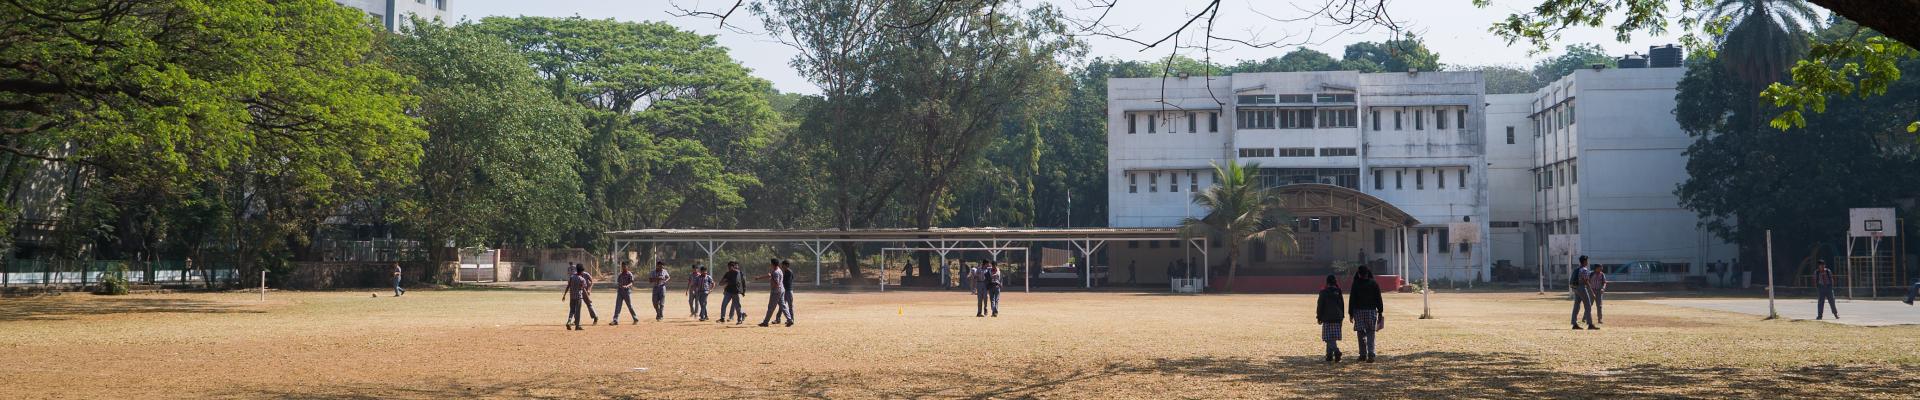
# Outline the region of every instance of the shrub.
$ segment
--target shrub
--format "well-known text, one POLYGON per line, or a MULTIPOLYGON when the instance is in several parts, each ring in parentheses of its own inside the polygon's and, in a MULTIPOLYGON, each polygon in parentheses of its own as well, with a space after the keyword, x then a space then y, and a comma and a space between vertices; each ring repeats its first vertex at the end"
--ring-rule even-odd
POLYGON ((122 264, 103 274, 100 284, 100 289, 96 294, 107 295, 125 295, 129 293, 129 284, 125 277, 127 270, 126 265, 122 264))

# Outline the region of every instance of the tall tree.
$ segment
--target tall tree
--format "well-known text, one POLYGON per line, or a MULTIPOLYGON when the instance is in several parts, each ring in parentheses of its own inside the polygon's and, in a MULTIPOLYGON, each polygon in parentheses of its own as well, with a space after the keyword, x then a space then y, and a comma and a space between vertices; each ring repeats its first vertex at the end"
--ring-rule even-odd
POLYGON ((1406 72, 1410 70, 1425 71, 1435 71, 1440 70, 1439 55, 1426 48, 1423 41, 1415 35, 1406 35, 1402 38, 1388 40, 1381 42, 1361 42, 1348 45, 1345 49, 1343 60, 1346 68, 1366 72, 1406 72))
POLYGON ((1220 180, 1217 184, 1193 195, 1192 201, 1207 211, 1201 218, 1186 218, 1181 223, 1178 234, 1183 238, 1208 237, 1224 242, 1227 254, 1228 276, 1224 290, 1232 293, 1237 274, 1241 252, 1247 240, 1260 240, 1278 243, 1283 250, 1295 248, 1291 222, 1293 218, 1286 210, 1281 198, 1269 188, 1256 181, 1253 174, 1260 169, 1258 163, 1230 164, 1226 166, 1213 165, 1214 173, 1220 180))
MULTIPOLYGON (((402 35, 391 36, 387 50, 395 69, 420 79, 415 91, 424 99, 417 112, 425 119, 429 134, 414 190, 396 201, 406 200, 405 215, 415 228, 414 234, 432 247, 451 240, 461 246, 511 244, 537 247, 558 242, 585 212, 577 159, 572 151, 586 135, 577 109, 561 101, 539 85, 539 79, 525 57, 500 38, 465 28, 450 28, 439 23, 416 19, 402 35)), ((443 252, 435 251, 429 254, 436 268, 443 252)))
POLYGON ((1566 46, 1564 51, 1560 54, 1543 59, 1537 62, 1532 69, 1533 79, 1542 86, 1556 81, 1570 74, 1576 70, 1590 68, 1594 65, 1602 65, 1608 67, 1617 67, 1617 61, 1614 57, 1608 54, 1598 44, 1586 43, 1566 46))
MULTIPOLYGON (((536 17, 488 17, 475 28, 505 39, 525 54, 552 94, 583 108, 587 136, 576 149, 589 217, 599 229, 659 228, 718 225, 729 211, 745 205, 741 190, 759 184, 746 163, 733 161, 759 156, 770 132, 777 128, 778 116, 767 104, 768 82, 752 76, 708 36, 682 31, 666 23, 536 17)), ((571 238, 576 245, 597 245, 598 231, 581 231, 571 238)))

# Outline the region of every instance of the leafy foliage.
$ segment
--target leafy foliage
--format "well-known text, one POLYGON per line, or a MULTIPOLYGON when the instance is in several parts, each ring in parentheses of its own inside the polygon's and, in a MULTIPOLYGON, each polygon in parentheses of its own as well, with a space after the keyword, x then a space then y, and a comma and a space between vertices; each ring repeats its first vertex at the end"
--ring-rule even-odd
POLYGON ((1207 210, 1205 215, 1199 218, 1186 218, 1180 223, 1179 234, 1183 239, 1205 236, 1219 239, 1225 243, 1228 280, 1224 288, 1228 293, 1232 291, 1239 264, 1238 259, 1247 240, 1262 240, 1275 242, 1282 251, 1290 251, 1297 246, 1290 223, 1293 218, 1286 210, 1282 199, 1268 188, 1255 181, 1254 173, 1260 169, 1257 163, 1244 164, 1213 165, 1214 173, 1219 179, 1217 184, 1193 195, 1193 203, 1207 210))

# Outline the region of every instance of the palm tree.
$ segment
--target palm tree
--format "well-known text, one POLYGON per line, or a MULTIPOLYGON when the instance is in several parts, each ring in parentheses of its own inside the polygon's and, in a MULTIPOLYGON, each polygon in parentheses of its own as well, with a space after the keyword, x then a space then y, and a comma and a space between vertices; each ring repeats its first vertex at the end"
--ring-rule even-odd
POLYGON ((1230 163, 1224 168, 1217 164, 1212 165, 1217 184, 1193 196, 1194 203, 1208 209, 1207 214, 1200 218, 1186 218, 1181 223, 1179 234, 1183 239, 1203 236, 1223 240, 1227 251, 1228 277, 1225 291, 1232 292, 1239 264, 1238 259, 1243 244, 1249 239, 1265 239, 1280 243, 1283 250, 1292 248, 1295 243, 1291 226, 1292 216, 1284 209, 1281 198, 1268 188, 1254 182, 1252 172, 1258 170, 1257 162, 1242 165, 1230 163))
POLYGON ((1725 58, 1725 66, 1755 93, 1770 84, 1784 79, 1786 72, 1806 51, 1809 32, 1819 27, 1818 12, 1804 0, 1723 0, 1705 11, 1706 20, 1732 19, 1734 24, 1718 38, 1721 56, 1725 58))

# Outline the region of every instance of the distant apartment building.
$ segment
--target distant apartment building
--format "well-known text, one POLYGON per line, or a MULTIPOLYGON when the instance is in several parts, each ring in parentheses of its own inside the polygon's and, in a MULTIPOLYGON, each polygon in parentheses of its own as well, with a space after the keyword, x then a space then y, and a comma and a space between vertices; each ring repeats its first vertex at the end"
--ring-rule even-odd
POLYGON ((416 15, 422 18, 430 20, 437 18, 444 21, 448 19, 448 4, 451 0, 335 0, 335 2, 344 5, 362 10, 381 22, 385 28, 391 31, 398 31, 408 20, 408 15, 416 15))

